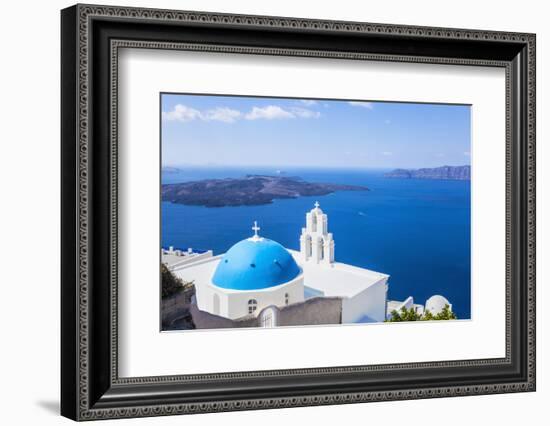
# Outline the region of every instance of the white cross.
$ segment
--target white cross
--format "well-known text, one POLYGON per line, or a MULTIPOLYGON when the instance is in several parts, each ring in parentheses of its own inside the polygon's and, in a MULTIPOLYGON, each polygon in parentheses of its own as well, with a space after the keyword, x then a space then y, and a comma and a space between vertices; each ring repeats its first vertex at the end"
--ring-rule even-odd
POLYGON ((257 221, 254 221, 254 226, 252 227, 252 231, 253 229, 255 233, 255 237, 258 237, 258 232, 261 228, 257 225, 257 221))
POLYGON ((318 201, 316 201, 314 205, 316 207, 314 208, 319 208, 320 205, 318 201))

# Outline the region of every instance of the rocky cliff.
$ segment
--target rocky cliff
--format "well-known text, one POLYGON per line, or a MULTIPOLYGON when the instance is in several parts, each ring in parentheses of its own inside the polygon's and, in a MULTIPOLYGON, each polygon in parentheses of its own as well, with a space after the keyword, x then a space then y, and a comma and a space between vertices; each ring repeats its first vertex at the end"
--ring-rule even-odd
POLYGON ((385 174, 385 177, 391 178, 412 179, 428 179, 451 180, 470 180, 471 167, 468 164, 463 166, 444 166, 433 168, 409 169, 397 169, 385 174))

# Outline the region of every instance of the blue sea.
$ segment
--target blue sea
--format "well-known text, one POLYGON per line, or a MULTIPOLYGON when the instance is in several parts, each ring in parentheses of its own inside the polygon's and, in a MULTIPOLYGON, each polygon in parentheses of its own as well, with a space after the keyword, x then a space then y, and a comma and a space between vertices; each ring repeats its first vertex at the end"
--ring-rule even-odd
MULTIPOLYGON (((162 202, 162 245, 201 250, 212 249, 215 254, 223 253, 235 243, 251 235, 253 221, 257 220, 261 228, 260 235, 277 241, 286 247, 298 250, 300 230, 305 224, 305 214, 312 208, 315 201, 319 201, 321 209, 328 215, 329 232, 334 233, 336 261, 342 262, 389 274, 389 300, 402 300, 412 295, 417 303, 423 304, 430 295, 441 294, 451 302, 459 319, 469 319, 471 306, 470 271, 470 181, 392 179, 382 176, 387 170, 378 169, 358 170, 284 169, 285 176, 298 176, 307 181, 316 182, 365 185, 371 190, 356 192, 342 191, 323 196, 278 200, 269 205, 211 208, 162 202)), ((191 167, 162 173, 162 183, 173 183, 211 178, 241 177, 247 174, 274 174, 280 172, 274 169, 254 169, 209 167, 199 168, 191 167)))

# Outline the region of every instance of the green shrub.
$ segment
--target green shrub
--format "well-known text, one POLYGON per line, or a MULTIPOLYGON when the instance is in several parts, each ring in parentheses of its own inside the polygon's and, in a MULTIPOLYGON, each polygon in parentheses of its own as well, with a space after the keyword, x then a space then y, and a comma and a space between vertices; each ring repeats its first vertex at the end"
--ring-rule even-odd
POLYGON ((384 322, 392 322, 415 321, 445 320, 453 320, 457 319, 456 315, 452 311, 447 303, 441 312, 435 315, 432 314, 429 310, 425 310, 422 315, 417 313, 414 307, 407 309, 403 306, 400 311, 394 310, 391 313, 391 317, 384 322))

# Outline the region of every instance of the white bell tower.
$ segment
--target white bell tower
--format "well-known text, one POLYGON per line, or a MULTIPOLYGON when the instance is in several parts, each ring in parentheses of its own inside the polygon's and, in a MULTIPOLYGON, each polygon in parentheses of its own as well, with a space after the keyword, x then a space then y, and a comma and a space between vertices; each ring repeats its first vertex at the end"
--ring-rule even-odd
POLYGON ((302 258, 305 261, 317 263, 330 264, 334 262, 334 249, 335 245, 332 233, 328 233, 328 218, 319 207, 319 203, 317 201, 314 208, 306 214, 306 227, 302 228, 302 232, 300 238, 300 250, 302 258))

